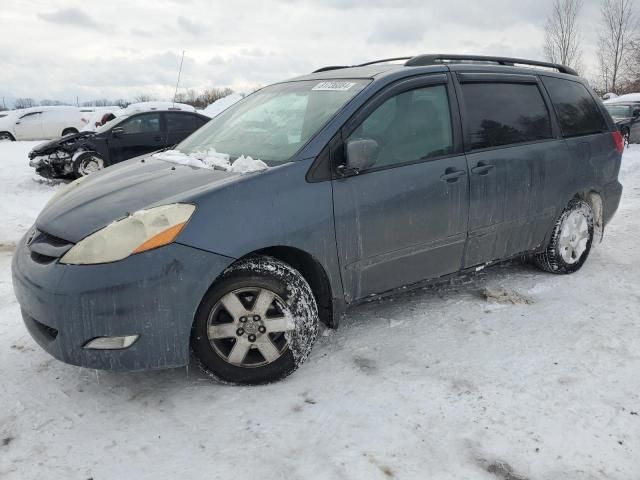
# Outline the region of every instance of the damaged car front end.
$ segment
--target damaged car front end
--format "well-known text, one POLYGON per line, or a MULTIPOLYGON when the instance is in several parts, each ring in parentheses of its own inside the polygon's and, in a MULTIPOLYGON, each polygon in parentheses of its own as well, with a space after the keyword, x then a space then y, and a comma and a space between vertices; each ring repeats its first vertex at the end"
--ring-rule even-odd
POLYGON ((97 135, 93 132, 81 132, 38 145, 29 154, 29 165, 35 169, 36 173, 46 178, 73 178, 85 175, 93 171, 101 169, 104 165, 103 157, 98 150, 99 146, 91 141, 97 135))

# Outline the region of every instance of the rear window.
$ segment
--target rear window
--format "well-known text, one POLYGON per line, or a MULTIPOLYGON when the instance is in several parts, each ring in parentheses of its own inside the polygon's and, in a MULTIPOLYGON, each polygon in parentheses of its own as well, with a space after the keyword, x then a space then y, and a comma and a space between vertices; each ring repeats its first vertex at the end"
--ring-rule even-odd
POLYGON ((599 133, 607 130, 607 126, 603 116, 597 104, 589 92, 582 84, 572 81, 549 77, 541 77, 555 107, 562 132, 564 137, 571 137, 599 133))
POLYGON ((462 88, 467 115, 466 121, 471 140, 471 145, 473 150, 535 141, 552 138, 552 134, 549 113, 537 85, 533 84, 507 83, 463 83, 462 88))

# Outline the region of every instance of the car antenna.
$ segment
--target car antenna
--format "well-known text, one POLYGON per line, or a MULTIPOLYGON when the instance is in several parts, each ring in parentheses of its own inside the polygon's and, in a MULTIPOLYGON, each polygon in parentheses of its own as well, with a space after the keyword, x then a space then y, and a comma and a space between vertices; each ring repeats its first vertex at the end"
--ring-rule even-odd
POLYGON ((185 54, 185 50, 183 50, 178 75, 178 77, 174 94, 173 101, 173 108, 175 108, 175 104, 179 85, 181 73, 183 65, 184 56, 185 54))

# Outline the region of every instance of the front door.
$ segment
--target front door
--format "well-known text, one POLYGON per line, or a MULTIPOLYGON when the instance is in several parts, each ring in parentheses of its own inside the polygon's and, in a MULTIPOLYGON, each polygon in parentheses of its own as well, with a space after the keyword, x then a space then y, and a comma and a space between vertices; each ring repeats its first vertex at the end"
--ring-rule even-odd
POLYGON ((146 113, 137 114, 117 125, 113 128, 109 141, 110 163, 117 163, 138 156, 162 149, 166 146, 166 132, 163 131, 160 112, 148 112, 146 113))
POLYGON ((24 115, 16 121, 14 129, 16 140, 20 140, 43 139, 42 112, 31 112, 24 115))
POLYGON ((374 164, 359 174, 333 180, 336 237, 346 300, 350 302, 370 295, 454 272, 460 269, 467 232, 468 194, 467 165, 459 144, 455 105, 448 75, 440 74, 400 83, 378 96, 357 115, 361 122, 346 126, 343 133, 344 145, 356 139, 371 139, 378 143, 374 164))

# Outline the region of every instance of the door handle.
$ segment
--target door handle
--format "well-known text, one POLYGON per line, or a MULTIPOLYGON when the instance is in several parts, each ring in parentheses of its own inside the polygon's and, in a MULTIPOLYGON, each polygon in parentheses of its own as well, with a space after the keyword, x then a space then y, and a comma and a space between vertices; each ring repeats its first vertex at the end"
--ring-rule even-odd
POLYGON ((471 169, 471 173, 478 175, 487 175, 494 167, 494 165, 490 164, 485 164, 481 162, 476 166, 477 167, 471 169))
POLYGON ((160 136, 155 136, 154 139, 156 141, 161 141, 162 137, 160 136))
POLYGON ((458 181, 458 179, 466 174, 467 173, 463 170, 455 170, 451 168, 450 168, 446 170, 444 174, 440 177, 441 181, 444 181, 448 183, 453 183, 457 181, 458 181))

